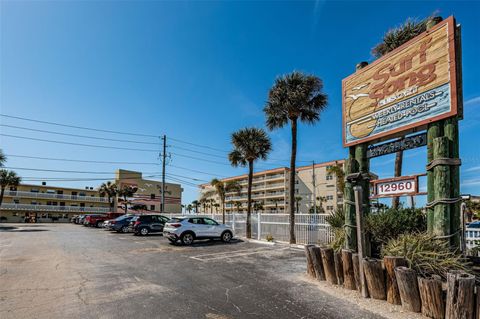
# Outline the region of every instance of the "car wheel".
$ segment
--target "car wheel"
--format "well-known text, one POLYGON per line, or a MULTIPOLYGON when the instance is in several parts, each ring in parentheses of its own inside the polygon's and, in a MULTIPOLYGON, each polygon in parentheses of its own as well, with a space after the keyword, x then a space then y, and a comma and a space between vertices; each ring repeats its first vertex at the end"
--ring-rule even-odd
POLYGON ((143 237, 144 236, 148 235, 149 231, 148 228, 144 228, 146 227, 140 229, 140 233, 143 237))
POLYGON ((128 227, 126 226, 122 226, 121 231, 123 233, 127 233, 128 231, 128 227))
POLYGON ((101 223, 103 222, 97 222, 96 224, 96 228, 100 228, 101 227, 101 223))
POLYGON ((232 238, 233 237, 231 232, 230 231, 226 231, 222 233, 221 240, 226 243, 230 242, 232 238))
POLYGON ((180 237, 181 242, 185 245, 191 245, 194 241, 194 234, 190 232, 189 232, 182 234, 181 239, 180 237))

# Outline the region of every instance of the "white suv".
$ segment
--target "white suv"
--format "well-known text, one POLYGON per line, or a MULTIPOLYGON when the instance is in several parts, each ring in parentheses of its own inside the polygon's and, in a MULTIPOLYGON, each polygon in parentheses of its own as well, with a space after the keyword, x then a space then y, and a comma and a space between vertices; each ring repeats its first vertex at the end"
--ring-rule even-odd
POLYGON ((165 225, 163 230, 163 234, 170 242, 175 243, 180 240, 185 245, 190 245, 197 239, 220 239, 224 242, 230 242, 233 237, 233 231, 230 226, 220 224, 211 218, 203 217, 198 217, 187 216, 183 217, 171 218, 165 225))

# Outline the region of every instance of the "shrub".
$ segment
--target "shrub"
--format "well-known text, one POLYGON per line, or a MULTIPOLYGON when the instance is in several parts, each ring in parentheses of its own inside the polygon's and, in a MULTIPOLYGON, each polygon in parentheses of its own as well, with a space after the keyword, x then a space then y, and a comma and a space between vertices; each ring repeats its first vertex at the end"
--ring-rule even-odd
POLYGON ((267 234, 266 239, 268 242, 272 242, 274 239, 272 235, 271 234, 267 234))
POLYGON ((371 240, 379 245, 384 245, 391 239, 398 238, 401 234, 412 233, 418 233, 426 231, 426 219, 425 215, 421 209, 404 208, 396 209, 391 208, 381 212, 368 215, 365 221, 365 230, 372 236, 371 240))
POLYGON ((402 234, 397 238, 389 240, 383 248, 382 252, 382 256, 398 256, 403 257, 407 260, 409 267, 417 271, 418 274, 422 276, 438 275, 445 279, 448 271, 455 270, 461 270, 469 272, 467 261, 460 256, 450 251, 447 240, 436 239, 435 235, 424 233, 417 233, 415 234, 402 234))
POLYGON ((345 245, 346 236, 344 227, 345 223, 345 215, 343 209, 339 208, 340 209, 335 210, 332 214, 326 217, 326 221, 332 229, 334 233, 334 240, 328 245, 336 251, 341 250, 345 245))

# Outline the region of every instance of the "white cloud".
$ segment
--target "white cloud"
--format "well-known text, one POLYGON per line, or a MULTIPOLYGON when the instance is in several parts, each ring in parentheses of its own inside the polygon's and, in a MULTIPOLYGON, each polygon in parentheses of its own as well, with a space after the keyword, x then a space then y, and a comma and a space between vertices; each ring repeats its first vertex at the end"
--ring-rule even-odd
POLYGON ((465 101, 464 100, 464 104, 465 106, 469 105, 473 105, 480 104, 480 96, 476 96, 478 97, 474 97, 469 99, 465 101))

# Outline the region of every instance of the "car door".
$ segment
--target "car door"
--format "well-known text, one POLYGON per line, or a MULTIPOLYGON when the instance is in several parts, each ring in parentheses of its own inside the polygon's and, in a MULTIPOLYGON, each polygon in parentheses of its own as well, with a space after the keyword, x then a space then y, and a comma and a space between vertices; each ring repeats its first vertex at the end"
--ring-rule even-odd
POLYGON ((206 229, 206 225, 204 223, 204 219, 199 217, 194 217, 196 218, 191 218, 188 220, 189 226, 190 229, 194 232, 196 237, 204 237, 208 236, 207 233, 206 229))
POLYGON ((151 216, 152 221, 151 222, 151 226, 152 232, 162 232, 164 224, 163 224, 161 219, 160 216, 156 216, 155 215, 151 216))
POLYGON ((204 218, 205 227, 206 231, 206 236, 211 237, 219 237, 221 236, 221 232, 222 230, 218 223, 214 220, 210 218, 204 218))

